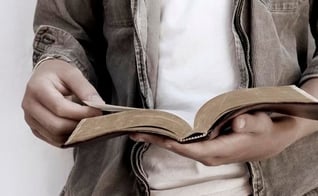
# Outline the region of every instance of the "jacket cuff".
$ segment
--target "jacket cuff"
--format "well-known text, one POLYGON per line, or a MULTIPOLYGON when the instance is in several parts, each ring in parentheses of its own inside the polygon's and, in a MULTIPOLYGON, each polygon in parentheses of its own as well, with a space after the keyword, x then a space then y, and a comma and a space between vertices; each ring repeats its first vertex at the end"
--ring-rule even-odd
POLYGON ((79 42, 69 33, 58 28, 51 26, 46 25, 42 25, 37 29, 34 40, 33 45, 33 68, 37 67, 42 62, 48 59, 58 59, 74 65, 81 71, 86 78, 92 82, 95 81, 96 77, 94 70, 83 48, 79 42))

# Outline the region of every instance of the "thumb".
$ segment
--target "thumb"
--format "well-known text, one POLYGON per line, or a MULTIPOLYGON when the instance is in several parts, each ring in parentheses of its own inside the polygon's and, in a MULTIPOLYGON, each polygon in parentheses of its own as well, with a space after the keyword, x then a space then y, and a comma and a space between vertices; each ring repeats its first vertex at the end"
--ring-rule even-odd
POLYGON ((64 61, 53 59, 55 60, 48 60, 42 63, 33 73, 29 82, 29 84, 32 88, 28 91, 33 101, 41 103, 44 109, 56 116, 71 119, 76 121, 85 118, 98 115, 101 115, 101 111, 80 104, 69 98, 73 95, 81 101, 91 99, 103 101, 96 90, 84 76, 78 68, 64 61))
POLYGON ((66 72, 67 76, 63 77, 63 82, 68 86, 69 90, 77 96, 82 102, 84 101, 95 102, 93 103, 103 104, 105 103, 93 85, 87 80, 79 69, 75 68, 73 70, 67 73, 66 72))
POLYGON ((231 126, 233 131, 236 132, 244 132, 245 129, 246 131, 247 115, 245 114, 241 115, 240 115, 236 117, 232 120, 232 126, 231 126))
POLYGON ((245 132, 254 133, 261 132, 267 129, 272 123, 272 122, 269 116, 264 112, 255 112, 257 113, 249 114, 243 114, 236 117, 232 120, 232 130, 235 132, 245 132))

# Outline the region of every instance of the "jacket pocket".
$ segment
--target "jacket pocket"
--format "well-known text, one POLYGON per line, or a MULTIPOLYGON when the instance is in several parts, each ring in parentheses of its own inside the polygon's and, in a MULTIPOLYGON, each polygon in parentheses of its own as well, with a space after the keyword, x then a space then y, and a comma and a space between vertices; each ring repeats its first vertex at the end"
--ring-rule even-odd
POLYGON ((271 12, 295 12, 297 9, 299 5, 299 1, 304 1, 302 0, 263 0, 264 3, 268 8, 271 12))

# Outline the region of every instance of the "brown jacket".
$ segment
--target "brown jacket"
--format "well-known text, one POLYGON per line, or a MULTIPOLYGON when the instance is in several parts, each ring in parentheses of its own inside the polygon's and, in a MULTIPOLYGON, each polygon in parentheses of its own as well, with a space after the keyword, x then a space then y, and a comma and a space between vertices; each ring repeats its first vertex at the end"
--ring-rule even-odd
MULTIPOLYGON (((35 18, 34 64, 47 57, 52 57, 62 59, 75 65, 92 81, 107 102, 122 105, 153 108, 154 104, 154 97, 156 89, 160 19, 159 1, 129 0, 38 0, 35 18)), ((235 40, 237 62, 241 75, 240 88, 246 88, 256 86, 267 86, 291 84, 300 84, 309 79, 318 76, 318 56, 312 50, 315 44, 311 39, 310 28, 314 38, 318 37, 318 1, 310 0, 233 0, 234 6, 232 29, 235 40)), ((149 195, 149 188, 144 179, 140 164, 145 145, 141 143, 135 144, 124 136, 109 140, 101 139, 80 145, 74 149, 75 159, 75 164, 64 189, 62 195, 76 196, 99 195, 123 196, 130 195, 149 195)), ((289 196, 310 195, 318 195, 318 132, 305 138, 292 145, 279 155, 268 160, 248 163, 254 195, 285 195, 289 196)))

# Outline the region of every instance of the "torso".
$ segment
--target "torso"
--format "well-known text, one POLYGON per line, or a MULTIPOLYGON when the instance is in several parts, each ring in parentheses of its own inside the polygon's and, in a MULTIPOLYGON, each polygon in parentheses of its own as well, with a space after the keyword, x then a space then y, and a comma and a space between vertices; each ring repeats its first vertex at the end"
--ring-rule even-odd
MULTIPOLYGON (((162 2, 160 45, 160 53, 156 102, 156 108, 177 114, 192 124, 196 111, 207 100, 221 93, 238 88, 239 74, 235 66, 234 43, 231 30, 232 8, 232 1, 215 1, 200 0, 196 1, 186 0, 168 0, 162 2)), ((218 194, 227 195, 233 193, 237 195, 246 195, 250 193, 250 188, 248 184, 248 172, 245 164, 233 164, 214 167, 208 167, 196 161, 186 158, 164 149, 152 145, 144 155, 143 162, 143 167, 148 177, 148 182, 151 189, 151 194, 155 196, 166 195, 203 195, 218 194)))

